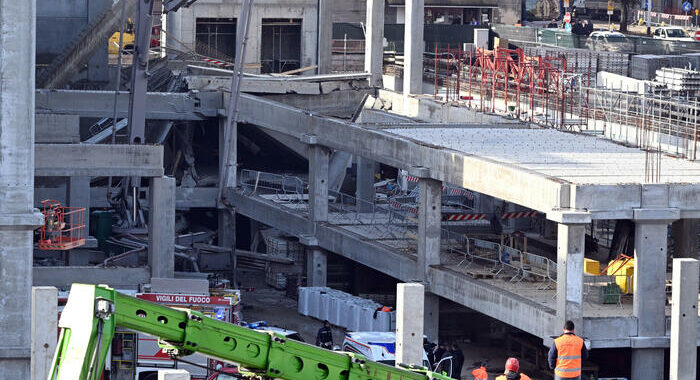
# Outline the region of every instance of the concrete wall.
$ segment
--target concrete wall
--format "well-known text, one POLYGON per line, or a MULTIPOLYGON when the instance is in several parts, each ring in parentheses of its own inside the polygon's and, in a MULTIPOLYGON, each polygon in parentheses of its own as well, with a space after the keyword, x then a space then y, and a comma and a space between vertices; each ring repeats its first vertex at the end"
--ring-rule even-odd
MULTIPOLYGON (((288 0, 284 1, 264 0, 259 0, 254 2, 251 18, 251 26, 246 54, 246 64, 259 64, 261 57, 262 18, 291 18, 302 19, 301 34, 301 67, 316 65, 317 47, 317 0, 288 0)), ((183 43, 194 51, 195 42, 196 18, 239 18, 241 10, 241 0, 199 0, 188 8, 183 8, 176 12, 167 15, 167 28, 169 35, 183 43)), ((170 38, 167 45, 180 50, 181 44, 170 38)), ((248 70, 258 73, 260 69, 248 70)))
MULTIPOLYGON (((48 64, 71 44, 76 36, 87 26, 90 20, 100 14, 107 6, 112 4, 112 0, 37 0, 36 57, 38 65, 48 64)), ((87 70, 82 70, 76 79, 87 79, 99 81, 108 81, 107 62, 107 46, 106 41, 104 49, 97 52, 90 60, 87 70)))
POLYGON ((147 267, 106 267, 102 268, 98 267, 74 267, 33 267, 33 282, 34 286, 54 286, 60 289, 69 289, 71 284, 75 283, 94 284, 106 284, 113 288, 126 289, 137 289, 139 284, 148 283, 150 280, 150 269, 147 267))

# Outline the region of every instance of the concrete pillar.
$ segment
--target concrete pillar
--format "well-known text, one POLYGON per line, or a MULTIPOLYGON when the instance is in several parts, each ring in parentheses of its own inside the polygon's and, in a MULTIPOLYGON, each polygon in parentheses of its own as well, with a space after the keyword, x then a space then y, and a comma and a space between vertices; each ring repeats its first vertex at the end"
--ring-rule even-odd
POLYGON ((31 318, 31 379, 44 379, 48 378, 53 356, 57 345, 58 317, 58 290, 54 287, 32 287, 32 316, 40 316, 37 318, 31 318))
POLYGON ((326 147, 319 145, 309 145, 309 204, 311 220, 315 222, 324 222, 328 220, 328 191, 329 163, 330 151, 326 147))
POLYGON ((424 0, 406 0, 405 5, 406 16, 405 21, 404 46, 404 66, 403 91, 404 95, 417 94, 422 94, 423 61, 424 43, 423 39, 424 19, 424 0))
MULTIPOLYGON (((665 309, 666 299, 665 286, 666 278, 668 225, 673 219, 642 218, 640 215, 635 222, 635 252, 633 314, 638 320, 638 337, 644 338, 665 336, 665 309)), ((632 367, 631 378, 664 378, 664 348, 632 348, 632 367)))
POLYGON ((366 11, 365 54, 365 71, 370 73, 370 86, 378 87, 382 87, 383 53, 384 13, 385 0, 367 0, 366 11))
POLYGON ((36 214, 33 209, 35 108, 35 49, 36 5, 35 0, 0 2, 0 70, 3 78, 0 90, 0 191, 0 304, 0 341, 2 345, 0 352, 0 379, 30 379, 31 288, 32 282, 33 228, 42 222, 41 216, 36 214))
POLYGON ((409 171, 409 175, 419 177, 418 233, 417 264, 417 278, 423 281, 428 281, 428 270, 431 265, 440 265, 440 257, 441 221, 441 206, 442 186, 441 182, 427 177, 427 170, 424 168, 413 168, 409 171))
POLYGON ((396 345, 395 350, 395 360, 396 364, 412 364, 422 366, 423 358, 423 340, 424 302, 424 285, 416 283, 399 283, 397 287, 396 345))
POLYGON ((235 211, 228 208, 218 209, 218 242, 219 246, 232 249, 231 260, 231 281, 233 285, 237 284, 237 272, 236 243, 236 215, 235 211))
POLYGON ((217 242, 219 246, 226 248, 235 248, 236 242, 236 219, 235 212, 227 208, 218 209, 218 237, 217 242))
POLYGON ((219 117, 219 175, 223 177, 225 169, 228 173, 224 187, 237 187, 237 132, 238 130, 237 125, 232 132, 231 141, 231 146, 229 152, 229 165, 225 168, 226 163, 225 158, 225 146, 226 138, 225 133, 227 121, 227 117, 219 117))
POLYGON ((319 8, 318 11, 318 74, 327 74, 331 72, 332 64, 332 52, 333 4, 334 0, 319 0, 318 3, 319 8))
POLYGON ((164 370, 158 370, 158 380, 190 380, 190 374, 186 370, 180 369, 168 369, 164 370))
POLYGON ((583 336, 583 277, 585 242, 585 224, 570 224, 558 223, 557 250, 557 324, 553 327, 554 331, 558 335, 563 327, 564 321, 569 320, 574 322, 577 335, 583 336))
POLYGON ((424 333, 430 342, 437 343, 439 336, 439 296, 431 293, 425 293, 424 306, 424 333))
POLYGON ((327 286, 327 253, 318 246, 306 247, 307 267, 307 286, 322 287, 327 286))
POLYGON ((357 161, 356 190, 356 197, 358 201, 358 212, 372 212, 375 199, 374 177, 376 164, 375 161, 358 156, 357 161))
POLYGON ((85 212, 83 216, 83 221, 85 225, 83 232, 83 237, 87 238, 89 235, 90 189, 90 177, 77 176, 73 177, 69 177, 68 181, 67 192, 68 206, 73 207, 81 207, 85 208, 85 212))
POLYGON ((697 259, 699 254, 697 250, 698 244, 698 230, 700 219, 681 219, 672 223, 671 228, 671 232, 674 243, 674 258, 693 258, 697 259))
POLYGON ((159 177, 155 178, 151 178, 149 188, 149 221, 148 225, 149 231, 148 261, 151 268, 151 276, 155 277, 170 278, 174 277, 174 255, 175 233, 175 179, 171 177, 159 177))
POLYGON ((697 342, 698 296, 700 271, 698 259, 678 258, 673 260, 673 279, 672 302, 671 329, 670 356, 670 380, 696 379, 697 352, 697 342))

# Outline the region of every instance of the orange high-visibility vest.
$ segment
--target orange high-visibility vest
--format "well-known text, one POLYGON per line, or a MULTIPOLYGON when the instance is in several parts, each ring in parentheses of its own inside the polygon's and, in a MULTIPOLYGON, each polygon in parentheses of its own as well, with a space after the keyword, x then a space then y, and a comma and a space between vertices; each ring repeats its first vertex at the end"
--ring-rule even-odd
POLYGON ((476 369, 472 371, 472 374, 474 378, 474 380, 488 380, 488 374, 484 366, 481 367, 476 369))
POLYGON ((554 340, 558 355, 557 356, 555 371, 556 375, 563 378, 574 378, 580 376, 582 364, 581 354, 584 343, 583 339, 573 334, 564 334, 554 340))

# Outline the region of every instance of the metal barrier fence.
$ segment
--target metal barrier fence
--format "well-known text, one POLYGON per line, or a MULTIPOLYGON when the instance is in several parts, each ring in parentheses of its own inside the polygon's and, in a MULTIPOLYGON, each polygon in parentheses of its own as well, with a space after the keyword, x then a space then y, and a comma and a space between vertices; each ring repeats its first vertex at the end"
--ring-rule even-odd
MULTIPOLYGON (((387 203, 380 203, 363 200, 341 192, 329 191, 329 208, 328 223, 353 229, 364 237, 405 252, 415 253, 418 239, 418 226, 417 222, 418 208, 391 200, 387 203)), ((522 281, 527 278, 534 278, 541 282, 540 290, 549 289, 552 284, 556 283, 556 263, 545 257, 526 252, 490 241, 470 237, 462 233, 452 231, 446 228, 441 228, 441 253, 455 256, 462 259, 454 266, 461 270, 468 270, 474 264, 479 264, 495 277, 502 275, 510 277, 509 281, 515 283, 522 281)), ((308 213, 308 207, 301 207, 308 199, 308 185, 299 177, 247 170, 242 170, 239 178, 244 194, 264 196, 298 212, 308 213)))
MULTIPOLYGON (((662 23, 667 26, 676 26, 684 28, 688 28, 694 25, 697 21, 695 15, 689 15, 671 14, 659 12, 649 12, 650 21, 649 21, 651 26, 657 25, 661 25, 662 23)), ((637 10, 637 19, 646 21, 647 17, 647 12, 643 10, 637 10)))
POLYGON ((579 117, 586 120, 585 130, 598 132, 607 138, 646 150, 666 152, 679 157, 691 160, 697 160, 698 131, 700 111, 700 102, 672 91, 651 95, 642 95, 612 90, 580 86, 577 90, 578 96, 572 97, 577 104, 573 108, 578 111, 579 117))

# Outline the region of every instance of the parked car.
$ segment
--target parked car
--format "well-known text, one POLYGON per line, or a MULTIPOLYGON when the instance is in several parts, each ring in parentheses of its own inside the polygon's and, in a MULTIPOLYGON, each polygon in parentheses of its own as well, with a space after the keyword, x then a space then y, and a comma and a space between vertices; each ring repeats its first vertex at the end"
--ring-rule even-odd
POLYGON ((695 41, 695 39, 689 36, 687 32, 683 28, 677 27, 659 27, 654 31, 653 36, 654 39, 659 39, 673 41, 695 41))
POLYGON ((301 342, 305 342, 301 336, 298 332, 274 326, 269 326, 266 321, 251 322, 253 323, 242 322, 241 326, 261 331, 269 331, 280 334, 289 339, 301 342))
POLYGON ((619 32, 613 31, 595 31, 590 34, 586 42, 586 47, 592 50, 600 50, 622 52, 634 52, 634 43, 625 35, 619 32))
MULTIPOLYGON (((370 360, 391 366, 395 366, 395 353, 396 335, 392 332, 350 332, 345 334, 342 346, 342 351, 358 353, 366 357, 370 360)), ((448 355, 443 357, 432 369, 437 372, 444 373, 448 376, 452 376, 452 357, 448 355)), ((428 359, 427 354, 424 350, 423 357, 423 367, 431 368, 428 359)))

